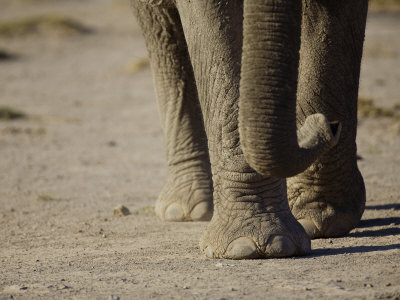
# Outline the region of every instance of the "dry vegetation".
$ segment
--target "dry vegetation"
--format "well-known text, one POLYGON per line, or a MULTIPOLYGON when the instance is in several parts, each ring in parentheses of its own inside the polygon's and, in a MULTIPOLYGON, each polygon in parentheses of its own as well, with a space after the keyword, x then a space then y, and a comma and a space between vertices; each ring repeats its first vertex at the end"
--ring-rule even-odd
POLYGON ((400 0, 369 0, 370 6, 371 8, 382 9, 393 9, 397 10, 400 9, 400 0))
POLYGON ((9 60, 15 58, 15 55, 5 50, 1 49, 0 50, 0 61, 7 60, 9 60))
POLYGON ((127 65, 126 70, 129 73, 136 73, 140 71, 149 67, 150 65, 149 59, 147 58, 135 58, 127 65))
POLYGON ((64 35, 83 34, 90 33, 91 29, 77 21, 71 18, 63 16, 55 15, 45 15, 41 16, 34 16, 28 17, 21 19, 4 21, 0 23, 0 37, 8 37, 23 36, 36 33, 53 33, 59 35, 64 35))
POLYGON ((398 104, 396 105, 392 108, 387 108, 376 106, 373 99, 365 97, 360 96, 358 100, 358 115, 360 118, 371 117, 375 118, 376 117, 387 117, 396 118, 396 119, 400 118, 400 105, 398 104))
POLYGON ((22 112, 6 106, 1 106, 0 109, 0 120, 9 120, 22 119, 27 117, 25 113, 22 112))
POLYGON ((39 201, 47 202, 52 201, 58 201, 62 199, 51 194, 41 194, 37 196, 36 200, 39 201))

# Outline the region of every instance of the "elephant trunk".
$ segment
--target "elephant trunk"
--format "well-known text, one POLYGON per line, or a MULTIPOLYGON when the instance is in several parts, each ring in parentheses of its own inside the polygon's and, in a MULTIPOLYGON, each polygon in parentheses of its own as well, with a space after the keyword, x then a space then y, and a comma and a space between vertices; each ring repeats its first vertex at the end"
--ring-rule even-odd
POLYGON ((301 0, 246 0, 244 4, 243 41, 239 109, 239 128, 242 150, 249 165, 258 172, 264 175, 284 178, 293 176, 303 171, 322 153, 336 144, 340 134, 341 124, 330 124, 323 114, 316 114, 309 116, 301 128, 297 131, 296 118, 296 98, 299 56, 301 20, 301 0))

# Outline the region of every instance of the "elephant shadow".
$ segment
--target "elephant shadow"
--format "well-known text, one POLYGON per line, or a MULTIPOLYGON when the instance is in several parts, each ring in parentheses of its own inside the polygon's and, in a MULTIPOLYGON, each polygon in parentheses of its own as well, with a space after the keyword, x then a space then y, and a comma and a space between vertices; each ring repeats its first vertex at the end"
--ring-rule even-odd
MULTIPOLYGON (((367 229, 362 231, 351 232, 346 236, 355 238, 370 237, 394 236, 400 234, 400 217, 388 217, 386 218, 377 218, 361 220, 357 228, 367 229)), ((346 254, 355 253, 364 253, 378 251, 384 251, 400 249, 400 243, 390 245, 368 246, 360 246, 337 248, 332 248, 316 249, 312 251, 312 256, 321 256, 346 254)), ((366 209, 377 210, 400 210, 400 204, 384 204, 386 205, 367 206, 366 209)))
POLYGON ((400 243, 395 244, 380 246, 357 246, 353 247, 333 248, 317 249, 312 251, 311 257, 325 256, 336 255, 346 254, 359 253, 365 253, 379 251, 387 251, 391 250, 400 249, 400 243))

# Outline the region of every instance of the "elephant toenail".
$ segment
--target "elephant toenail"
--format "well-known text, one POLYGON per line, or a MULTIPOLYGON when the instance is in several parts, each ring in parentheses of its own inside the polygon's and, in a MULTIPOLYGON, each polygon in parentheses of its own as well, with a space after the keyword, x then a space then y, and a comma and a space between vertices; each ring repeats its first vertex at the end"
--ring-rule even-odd
POLYGON ((296 254, 296 247, 294 243, 293 243, 291 239, 285 236, 284 236, 277 235, 270 238, 266 249, 266 255, 272 257, 284 257, 291 256, 296 254))
POLYGON ((235 259, 245 259, 256 258, 260 257, 259 253, 257 251, 257 247, 255 243, 252 239, 245 237, 240 237, 232 242, 228 247, 226 254, 226 258, 235 259))
POLYGON ((190 214, 191 219, 194 221, 207 221, 211 219, 213 212, 213 207, 212 202, 207 202, 203 201, 203 202, 198 203, 192 210, 190 214))
POLYGON ((174 203, 169 206, 168 207, 165 212, 164 219, 167 221, 183 221, 183 216, 184 218, 183 212, 181 208, 178 204, 174 203))
POLYGON ((312 220, 308 219, 301 219, 297 221, 302 225, 302 226, 306 232, 310 239, 313 239, 321 237, 322 235, 321 231, 320 231, 312 220))
POLYGON ((356 225, 350 220, 346 218, 340 217, 333 219, 329 225, 330 226, 326 226, 326 228, 324 231, 326 237, 339 237, 348 234, 350 230, 354 228, 356 225))
POLYGON ((214 256, 214 254, 210 246, 209 246, 205 248, 204 252, 206 256, 206 257, 211 258, 215 257, 214 256))

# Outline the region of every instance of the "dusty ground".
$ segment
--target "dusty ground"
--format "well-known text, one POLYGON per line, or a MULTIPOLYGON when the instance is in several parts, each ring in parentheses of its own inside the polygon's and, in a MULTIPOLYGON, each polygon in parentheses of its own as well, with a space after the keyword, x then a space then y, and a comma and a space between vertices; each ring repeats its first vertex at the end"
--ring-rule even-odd
POLYGON ((400 13, 371 13, 369 17, 364 61, 362 68, 360 95, 374 100, 375 105, 382 107, 388 117, 363 117, 360 121, 358 138, 359 152, 363 159, 358 162, 367 186, 367 208, 360 226, 345 237, 337 239, 321 239, 312 242, 313 251, 310 256, 290 259, 231 261, 206 259, 199 251, 198 242, 206 223, 162 223, 155 218, 151 209, 165 178, 164 152, 150 70, 143 59, 147 55, 140 32, 126 2, 109 0, 65 1, 0 0, 0 21, 19 20, 29 16, 56 14, 73 18, 87 27, 91 32, 55 30, 49 25, 38 26, 38 32, 24 32, 23 27, 15 37, 0 32, 0 50, 15 55, 10 59, 0 54, 0 104, 26 112, 28 119, 0 121, 0 299, 58 299, 230 299, 301 298, 400 299, 400 121, 395 106, 400 104, 400 13), (113 217, 113 208, 119 204, 125 204, 134 213, 125 217, 113 217))

